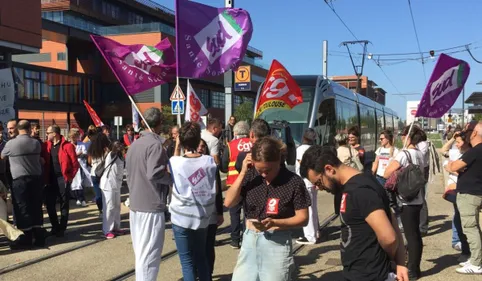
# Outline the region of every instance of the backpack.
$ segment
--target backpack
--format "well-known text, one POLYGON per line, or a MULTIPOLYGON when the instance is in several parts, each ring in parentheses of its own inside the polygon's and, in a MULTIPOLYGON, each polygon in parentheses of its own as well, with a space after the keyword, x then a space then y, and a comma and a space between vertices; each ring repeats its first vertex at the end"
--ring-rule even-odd
POLYGON ((102 160, 100 164, 96 167, 95 172, 95 176, 99 178, 101 178, 105 171, 108 168, 117 160, 117 156, 115 156, 113 160, 107 165, 107 167, 105 165, 106 155, 102 160))
POLYGON ((410 202, 416 198, 421 189, 425 188, 427 181, 424 174, 419 165, 413 164, 411 156, 409 152, 403 150, 407 158, 409 164, 405 167, 400 169, 397 174, 395 186, 399 196, 406 202, 410 202))

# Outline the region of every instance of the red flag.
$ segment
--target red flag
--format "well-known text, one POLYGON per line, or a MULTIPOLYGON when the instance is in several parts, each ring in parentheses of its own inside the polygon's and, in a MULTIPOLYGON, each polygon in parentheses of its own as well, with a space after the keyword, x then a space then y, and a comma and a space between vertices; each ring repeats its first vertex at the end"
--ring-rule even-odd
POLYGON ((85 100, 83 101, 86 108, 93 121, 93 122, 96 127, 100 127, 104 125, 102 121, 100 119, 97 114, 91 106, 85 100))
POLYGON ((255 115, 256 118, 263 112, 268 109, 290 109, 303 102, 302 91, 288 71, 284 67, 283 65, 276 60, 273 60, 260 96, 255 109, 256 114, 255 115))

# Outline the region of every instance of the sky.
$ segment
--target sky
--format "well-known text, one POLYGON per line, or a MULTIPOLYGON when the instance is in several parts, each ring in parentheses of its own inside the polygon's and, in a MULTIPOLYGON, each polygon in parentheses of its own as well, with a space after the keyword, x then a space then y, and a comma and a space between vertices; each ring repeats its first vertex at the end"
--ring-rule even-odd
MULTIPOLYGON (((269 65, 273 59, 277 59, 294 75, 322 75, 322 41, 328 40, 329 49, 328 76, 341 75, 355 75, 346 47, 339 46, 341 42, 356 40, 323 0, 235 0, 234 5, 249 12, 253 21, 254 31, 249 45, 263 51, 265 64, 269 65)), ((408 0, 328 0, 338 14, 359 40, 367 40, 371 42, 368 46, 368 53, 379 54, 419 53, 419 51, 410 13, 408 0)), ((437 50, 470 44, 471 51, 475 58, 482 62, 482 37, 481 26, 482 0, 412 0, 411 3, 421 51, 428 57, 430 50, 437 50)), ((398 61, 380 61, 381 69, 374 60, 366 60, 363 74, 387 91, 386 105, 397 112, 401 118, 405 120, 407 100, 420 100, 436 61, 428 58, 423 65, 420 60, 413 60, 421 55, 413 54, 404 57, 413 59, 402 63, 398 61), (423 67, 425 67, 426 79, 424 75, 423 67), (416 95, 398 95, 420 93, 416 95)), ((466 85, 466 99, 473 91, 482 91, 482 85, 476 85, 482 78, 482 65, 474 61, 466 51, 450 55, 456 58, 464 60, 470 64, 471 72, 466 85)), ((197 2, 218 7, 224 6, 224 0, 198 0, 197 2)), ((169 8, 174 9, 174 0, 153 0, 169 8)), ((353 44, 352 53, 362 53, 362 46, 353 44)), ((461 95, 453 107, 462 108, 461 95)), ((378 56, 387 59, 400 58, 397 56, 378 56)), ((446 52, 465 50, 461 47, 446 52)), ((361 61, 360 57, 356 56, 354 61, 361 61)))

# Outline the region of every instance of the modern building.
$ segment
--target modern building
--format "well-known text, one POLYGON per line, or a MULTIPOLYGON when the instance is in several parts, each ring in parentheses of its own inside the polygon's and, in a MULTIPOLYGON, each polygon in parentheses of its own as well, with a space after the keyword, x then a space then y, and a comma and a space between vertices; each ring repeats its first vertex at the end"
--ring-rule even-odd
MULTIPOLYGON (((369 98, 379 103, 380 104, 385 105, 385 97, 387 92, 382 88, 377 85, 373 80, 369 80, 367 76, 361 76, 360 79, 361 81, 360 94, 369 98)), ((352 75, 350 76, 335 76, 329 78, 350 90, 356 92, 357 87, 358 79, 356 75, 352 75)))
MULTIPOLYGON (((41 9, 40 1, 36 0, 14 1, 4 0, 0 0, 0 9, 1 13, 0 28, 0 69, 11 69, 12 65, 12 56, 18 54, 25 54, 38 53, 42 45, 40 9, 41 9), (26 5, 30 8, 25 9, 26 5)), ((0 120, 5 129, 5 124, 10 119, 17 117, 17 111, 14 104, 17 88, 11 79, 15 78, 14 73, 7 72, 9 77, 2 77, 2 83, 0 86, 0 93, 1 97, 0 108, 1 113, 0 120)))
MULTIPOLYGON (((41 29, 37 37, 42 40, 36 46, 38 53, 13 55, 13 65, 21 82, 18 91, 18 103, 19 117, 39 121, 44 127, 54 122, 62 126, 75 125, 85 128, 92 122, 81 101, 87 100, 97 112, 104 123, 113 124, 114 116, 122 116, 125 124, 131 121, 131 105, 125 93, 91 40, 90 34, 103 35, 124 44, 141 44, 154 45, 167 37, 175 46, 174 11, 150 0, 42 0, 37 13, 32 13, 30 7, 22 10, 23 17, 30 24, 31 20, 37 18, 41 29)), ((191 80, 192 85, 211 115, 224 120, 225 96, 223 75, 211 79, 191 80)), ((263 52, 250 46, 243 63, 251 66, 252 90, 247 92, 235 92, 233 96, 233 112, 241 103, 254 102, 257 89, 267 74, 267 68, 262 62, 263 52)), ((141 111, 152 106, 159 107, 170 104, 169 98, 175 87, 174 83, 169 83, 135 95, 134 99, 141 111)), ((186 81, 181 79, 181 88, 186 91, 186 81)), ((24 1, 8 1, 14 3, 24 1)), ((41 2, 35 0, 29 2, 41 2)))

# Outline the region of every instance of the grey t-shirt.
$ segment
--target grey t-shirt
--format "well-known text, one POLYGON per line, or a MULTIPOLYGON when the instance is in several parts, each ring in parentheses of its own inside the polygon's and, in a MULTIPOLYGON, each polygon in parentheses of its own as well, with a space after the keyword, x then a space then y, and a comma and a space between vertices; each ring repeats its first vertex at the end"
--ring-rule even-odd
POLYGON ((27 135, 18 135, 17 137, 8 141, 1 153, 2 158, 3 157, 9 156, 10 168, 13 180, 23 176, 42 176, 42 166, 40 161, 41 157, 41 146, 39 141, 27 135))

